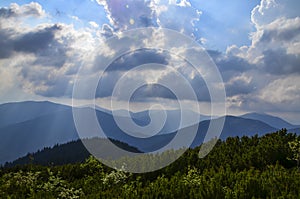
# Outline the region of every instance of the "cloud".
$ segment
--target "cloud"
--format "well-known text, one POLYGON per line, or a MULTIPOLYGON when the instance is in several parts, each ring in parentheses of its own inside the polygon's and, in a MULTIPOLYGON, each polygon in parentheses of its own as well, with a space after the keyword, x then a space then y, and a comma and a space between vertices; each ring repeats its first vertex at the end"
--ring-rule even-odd
POLYGON ((102 27, 102 32, 101 32, 104 37, 107 38, 112 37, 114 35, 114 31, 112 27, 107 24, 103 24, 102 27))
POLYGON ((289 0, 261 0, 260 4, 258 5, 252 10, 251 15, 251 20, 257 29, 263 28, 266 25, 271 23, 276 19, 284 17, 287 18, 294 18, 299 16, 299 11, 300 3, 299 1, 289 0))
POLYGON ((299 47, 300 45, 300 21, 299 12, 295 15, 295 10, 299 10, 300 4, 294 1, 292 2, 288 0, 286 1, 276 0, 262 0, 260 4, 253 9, 252 14, 252 21, 255 26, 256 30, 255 32, 251 33, 252 44, 249 46, 238 47, 234 46, 229 47, 227 51, 232 56, 240 57, 248 61, 255 69, 267 74, 280 75, 284 75, 296 73, 299 73, 300 53, 299 47), (290 9, 290 13, 286 11, 290 9))
MULTIPOLYGON (((166 65, 168 64, 168 60, 170 56, 167 52, 159 52, 158 50, 150 49, 139 49, 141 50, 134 51, 124 55, 115 60, 114 61, 113 63, 109 65, 106 71, 119 70, 123 71, 127 71, 136 67, 140 65, 152 63, 163 64, 161 65, 166 65)), ((96 60, 96 65, 101 64, 101 59, 97 61, 96 60)))
POLYGON ((31 2, 31 3, 20 6, 18 4, 14 3, 10 4, 10 7, 8 8, 0 8, 0 18, 8 19, 9 18, 29 17, 41 17, 45 16, 45 11, 43 10, 41 5, 35 2, 31 2))
POLYGON ((52 97, 71 96, 71 91, 72 85, 68 84, 70 83, 70 76, 66 76, 62 73, 58 73, 58 71, 56 70, 52 70, 46 67, 40 67, 36 65, 35 66, 25 67, 22 68, 20 72, 23 84, 23 89, 24 89, 28 92, 47 97, 52 97))
POLYGON ((0 39, 1 37, 0 44, 0 59, 4 58, 8 58, 12 55, 14 47, 13 46, 12 42, 10 38, 10 34, 8 32, 1 30, 0 31, 0 39))
POLYGON ((55 37, 56 33, 62 30, 62 26, 55 24, 49 25, 32 29, 29 32, 21 33, 16 30, 11 29, 9 30, 0 30, 0 36, 1 34, 3 39, 0 43, 2 44, 0 47, 0 58, 9 58, 13 56, 17 53, 32 53, 36 55, 36 61, 32 64, 38 64, 46 66, 61 67, 65 63, 66 57, 66 46, 58 41, 55 37), (10 36, 11 33, 14 37, 10 36))
MULTIPOLYGON (((147 1, 97 1, 104 6, 110 19, 110 25, 103 23, 100 37, 91 29, 76 30, 71 25, 51 23, 41 23, 37 26, 28 26, 28 21, 24 21, 24 17, 41 18, 45 17, 45 12, 38 3, 28 4, 21 6, 14 4, 7 8, 2 8, 1 11, 6 14, 0 15, 7 17, 9 12, 9 16, 12 20, 10 25, 0 31, 0 35, 5 39, 1 41, 0 54, 0 59, 14 59, 20 56, 24 56, 24 59, 15 62, 14 68, 19 68, 18 77, 22 82, 20 85, 26 92, 48 97, 57 97, 66 96, 71 97, 74 80, 76 74, 82 62, 92 62, 93 58, 92 52, 102 39, 112 36, 119 30, 125 30, 136 27, 158 26, 157 22, 172 25, 163 17, 167 12, 160 9, 160 13, 155 13, 153 2, 147 1), (126 12, 118 12, 124 10, 125 8, 126 12), (162 17, 160 21, 158 17, 162 17)), ((142 51, 127 54, 116 60, 108 69, 106 74, 103 78, 104 89, 102 93, 98 92, 96 97, 103 97, 111 95, 112 89, 117 80, 127 71, 139 65, 151 63, 168 64, 170 56, 166 53, 149 50, 142 51)), ((148 86, 141 90, 141 96, 148 97, 152 95, 158 97, 173 98, 166 90, 153 86, 148 86)), ((174 19, 176 16, 173 9, 192 9, 191 5, 186 1, 171 1, 167 3, 164 1, 159 2, 155 1, 156 5, 164 5, 169 6, 174 19)), ((151 78, 148 70, 136 72, 131 79, 132 84, 141 79, 146 80, 151 78)), ((193 22, 195 18, 182 18, 182 22, 178 25, 178 30, 181 30, 193 32, 192 28, 184 29, 184 26, 193 22), (186 20, 190 21, 187 23, 182 23, 186 20)), ((101 64, 101 56, 95 60, 94 67, 97 68, 97 64, 101 64)), ((159 79, 158 73, 152 71, 154 79, 159 79)), ((107 45, 106 51, 112 53, 113 49, 107 45)), ((191 15, 195 16, 199 14, 194 9, 191 15)), ((96 24, 90 21, 90 25, 96 28, 96 24)), ((91 70, 86 76, 93 75, 91 70)), ((168 81, 172 82, 173 78, 168 81)))
POLYGON ((41 18, 46 16, 45 12, 42 8, 40 4, 32 2, 32 3, 20 6, 16 3, 12 3, 9 7, 4 7, 0 8, 0 38, 1 36, 0 45, 0 59, 5 58, 9 58, 14 52, 16 50, 15 47, 16 38, 28 30, 28 26, 22 26, 22 20, 26 20, 28 17, 37 18, 41 18))
MULTIPOLYGON (((196 100, 202 101, 210 101, 210 95, 205 82, 199 73, 188 63, 184 60, 179 60, 164 52, 144 49, 124 55, 112 63, 101 77, 97 90, 96 97, 100 98, 111 96, 118 82, 122 77, 126 84, 120 84, 124 88, 120 90, 127 90, 130 88, 134 88, 142 82, 146 85, 140 88, 136 87, 137 91, 132 99, 134 101, 147 101, 151 98, 163 98, 172 100, 176 100, 176 96, 162 86, 157 86, 162 83, 169 85, 168 88, 176 88, 176 94, 180 94, 182 99, 191 100, 195 100, 190 94, 187 88, 189 84, 196 96, 196 100), (181 73, 181 78, 177 75, 181 73), (173 72, 177 70, 177 73, 173 72)), ((119 95, 115 97, 119 100, 125 100, 125 99, 120 92, 119 95)), ((101 64, 101 59, 97 63, 101 64)))
POLYGON ((279 50, 267 50, 263 52, 262 63, 261 65, 263 70, 271 74, 277 75, 296 74, 300 74, 300 66, 299 68, 300 60, 300 55, 298 54, 288 54, 285 50, 281 49, 279 50))
MULTIPOLYGON (((237 86, 242 87, 241 91, 246 92, 229 96, 231 92, 241 90, 238 88, 232 88, 232 91, 229 91, 231 79, 226 84, 227 92, 229 97, 228 100, 231 107, 236 107, 242 110, 250 111, 257 110, 268 112, 299 112, 299 76, 300 52, 299 48, 300 36, 300 22, 299 13, 295 14, 294 10, 300 6, 299 2, 281 1, 262 0, 260 5, 253 9, 252 14, 252 21, 256 29, 251 35, 252 42, 250 46, 244 46, 240 47, 234 46, 228 47, 226 54, 230 56, 240 57, 250 63, 250 69, 244 72, 245 76, 252 78, 248 85, 242 82, 237 82, 237 86), (294 6, 295 8, 290 8, 294 6)), ((233 75, 232 79, 235 79, 233 75)))
MULTIPOLYGON (((46 19, 46 13, 38 3, 33 3, 22 5, 12 4, 7 8, 0 8, 0 38, 0 62, 2 66, 9 66, 9 68, 0 70, 1 83, 6 82, 7 88, 13 88, 12 82, 24 91, 41 96, 54 97, 72 96, 72 90, 76 75, 82 63, 93 66, 81 77, 86 79, 84 89, 89 91, 92 79, 98 77, 103 57, 110 57, 115 55, 114 46, 106 46, 104 39, 116 35, 121 31, 150 26, 169 28, 194 36, 199 24, 197 22, 201 16, 201 12, 193 7, 189 0, 176 1, 172 0, 112 0, 108 1, 98 0, 99 4, 105 8, 107 19, 106 24, 97 23, 89 19, 85 27, 80 28, 62 23, 58 24, 51 22, 51 17, 46 19), (93 55, 94 49, 98 49, 102 56, 93 55), (40 20, 37 25, 36 19, 40 20)), ((226 53, 213 50, 207 51, 218 67, 224 80, 229 104, 243 110, 282 110, 299 111, 299 84, 300 31, 299 3, 292 0, 263 0, 252 12, 252 20, 255 30, 251 35, 252 43, 248 46, 228 46, 226 53)), ((150 68, 142 70, 134 70, 135 66, 152 63, 171 65, 182 74, 195 91, 198 101, 203 102, 211 101, 208 90, 203 78, 186 63, 178 61, 169 54, 160 51, 146 50, 137 51, 124 55, 112 63, 102 78, 95 97, 101 98, 110 97, 117 81, 128 71, 132 71, 127 78, 128 84, 133 86, 142 81, 149 84, 138 89, 131 100, 145 103, 153 99, 174 101, 175 97, 170 90, 156 84, 160 81, 167 82, 178 89, 187 100, 191 99, 186 91, 185 85, 177 79, 173 72, 163 68, 150 68)), ((160 35, 151 37, 147 42, 159 47, 177 41, 171 36, 160 35)), ((124 39, 113 44, 118 46, 119 42, 130 43, 124 39)), ((123 45, 130 51, 134 47, 123 45)), ((181 49, 187 49, 183 45, 181 49)), ((122 96, 117 100, 123 100, 122 96)))
POLYGON ((151 8, 150 7, 150 1, 138 0, 113 0, 109 1, 103 0, 97 0, 98 4, 103 6, 104 7, 111 25, 117 30, 121 30, 121 31, 129 29, 134 28, 146 27, 155 25, 153 20, 154 16, 154 14, 151 8))
POLYGON ((190 36, 194 36, 196 29, 195 24, 199 19, 202 12, 194 8, 188 0, 173 1, 165 0, 112 0, 108 1, 104 0, 97 0, 98 4, 104 7, 109 21, 111 26, 117 31, 123 31, 136 28, 147 27, 160 27, 167 28, 181 32, 190 36))
POLYGON ((276 79, 267 84, 261 89, 254 93, 247 95, 240 95, 229 98, 230 103, 232 107, 237 107, 242 110, 251 111, 255 110, 259 110, 263 112, 280 112, 299 113, 300 109, 300 89, 299 91, 300 85, 300 77, 296 75, 291 75, 293 76, 281 77, 276 79))
POLYGON ((132 96, 131 99, 131 101, 136 102, 145 102, 150 99, 153 98, 159 98, 172 99, 176 100, 176 95, 169 89, 168 88, 158 84, 149 84, 144 86, 143 86, 136 90, 132 96))
POLYGON ((222 72, 231 71, 239 72, 243 72, 249 70, 253 67, 248 61, 242 58, 237 56, 233 56, 227 55, 228 56, 219 57, 219 58, 214 61, 216 61, 215 63, 219 66, 219 70, 222 72))
POLYGON ((296 108, 299 112, 300 108, 300 76, 296 76, 294 75, 292 76, 291 76, 280 78, 272 82, 265 87, 261 92, 260 99, 265 100, 263 101, 269 102, 273 104, 278 104, 280 105, 285 104, 285 106, 290 106, 291 104, 296 105, 298 106, 293 108, 296 108))
MULTIPOLYGON (((26 62, 22 65, 22 69, 19 74, 23 83, 23 88, 32 93, 43 96, 50 97, 61 97, 63 96, 72 97, 72 89, 76 75, 83 61, 89 59, 90 51, 95 44, 92 35, 84 31, 77 31, 71 26, 60 24, 59 27, 59 31, 55 32, 55 36, 47 46, 47 47, 39 49, 39 51, 35 52, 35 48, 30 54, 33 58, 26 63, 26 62)), ((22 51, 23 55, 26 51, 32 51, 32 49, 27 49, 22 51)), ((58 25, 48 25, 45 27, 55 27, 58 25)), ((15 67, 19 67, 17 64, 15 67)))
POLYGON ((208 52, 213 59, 220 70, 225 83, 228 103, 231 108, 236 107, 241 110, 251 111, 255 110, 268 111, 299 111, 299 105, 297 85, 296 81, 299 81, 299 77, 300 51, 298 47, 300 46, 300 20, 298 11, 300 6, 298 2, 275 0, 262 0, 260 4, 253 9, 251 18, 256 30, 251 33, 251 45, 238 47, 234 45, 228 47, 225 53, 212 50, 208 52))
POLYGON ((156 0, 152 1, 152 8, 156 14, 157 19, 157 23, 160 27, 167 28, 181 32, 190 36, 195 36, 196 29, 195 23, 199 20, 202 13, 191 5, 190 1, 186 0, 174 1, 162 0, 154 1, 156 0))
POLYGON ((242 76, 237 76, 233 77, 225 84, 226 90, 226 95, 229 97, 241 95, 245 95, 253 93, 256 90, 253 81, 252 83, 252 78, 251 76, 247 76, 244 74, 240 75, 242 76))
POLYGON ((95 28, 99 28, 99 26, 96 22, 92 21, 89 22, 89 23, 91 27, 95 28))
POLYGON ((27 33, 20 35, 19 38, 15 39, 14 42, 14 50, 29 53, 36 53, 49 47, 53 41, 56 32, 61 30, 60 26, 56 24, 52 25, 54 26, 47 27, 27 33))
POLYGON ((0 29, 0 33, 1 39, 0 44, 0 64, 11 68, 0 74, 2 79, 7 79, 4 75, 11 71, 15 73, 10 75, 15 77, 15 82, 21 82, 15 85, 28 93, 35 95, 50 97, 57 97, 66 96, 71 97, 74 79, 83 60, 88 60, 90 53, 97 43, 97 38, 87 29, 77 30, 71 25, 52 23, 42 23, 45 13, 40 5, 36 3, 31 3, 20 6, 16 4, 11 4, 10 8, 1 8, 0 24, 3 28, 0 29), (41 22, 36 26, 32 25, 28 25, 28 21, 25 17, 32 17, 32 19, 40 18, 41 22), (9 17, 7 22, 2 17, 9 17))

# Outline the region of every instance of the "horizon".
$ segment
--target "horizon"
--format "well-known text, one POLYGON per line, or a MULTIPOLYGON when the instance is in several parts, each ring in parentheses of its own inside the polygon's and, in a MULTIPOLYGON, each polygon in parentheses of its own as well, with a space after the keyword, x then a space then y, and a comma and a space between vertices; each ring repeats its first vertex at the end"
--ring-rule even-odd
MULTIPOLYGON (((285 121, 295 126, 300 126, 300 123, 294 123, 290 121, 286 118, 275 115, 271 114, 273 113, 259 112, 246 112, 239 114, 233 114, 227 113, 224 115, 212 115, 200 113, 195 111, 191 109, 166 109, 166 111, 171 111, 175 110, 179 111, 182 110, 186 110, 199 114, 199 115, 211 117, 211 119, 215 119, 220 117, 227 116, 241 117, 247 114, 252 114, 265 115, 269 116, 276 117, 285 121)), ((94 104, 85 104, 76 106, 72 106, 72 104, 65 103, 61 103, 56 101, 42 100, 29 100, 27 101, 15 101, 0 103, 0 106, 6 104, 18 103, 27 102, 47 102, 56 104, 61 105, 63 105, 71 107, 75 107, 79 108, 88 107, 93 108, 94 104)), ((95 105, 96 111, 98 107, 99 108, 105 111, 112 111, 109 107, 105 108, 106 107, 96 106, 95 105)), ((144 111, 148 111, 151 109, 145 109, 133 111, 135 110, 127 110, 131 112, 134 113, 139 113, 144 111)), ((126 111, 126 109, 122 108, 123 109, 116 109, 113 111, 126 111)), ((163 111, 160 109, 153 109, 151 110, 158 111, 163 111)))

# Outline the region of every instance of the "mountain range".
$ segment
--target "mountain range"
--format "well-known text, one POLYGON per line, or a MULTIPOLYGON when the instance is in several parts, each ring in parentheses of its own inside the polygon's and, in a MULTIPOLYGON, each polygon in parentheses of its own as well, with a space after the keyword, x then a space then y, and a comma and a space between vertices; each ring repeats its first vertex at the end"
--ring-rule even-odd
MULTIPOLYGON (((214 122, 218 123, 224 120, 224 126, 220 138, 223 139, 234 136, 251 136, 256 134, 261 135, 283 128, 290 129, 291 132, 300 133, 300 129, 298 125, 293 125, 280 118, 265 114, 251 113, 239 116, 224 116, 216 118, 198 114, 191 111, 186 111, 185 115, 192 118, 185 118, 179 126, 181 115, 180 110, 167 110, 166 113, 167 118, 165 124, 156 135, 148 138, 138 138, 127 134, 116 125, 116 120, 121 120, 128 119, 124 110, 120 110, 114 111, 114 117, 111 111, 97 107, 96 112, 97 119, 108 138, 127 144, 136 149, 142 152, 151 152, 157 150, 166 145, 175 137, 179 128, 183 136, 174 144, 183 144, 177 143, 193 137, 190 132, 197 130, 196 135, 190 147, 196 147, 202 143, 210 123, 214 122)), ((0 105, 0 164, 12 161, 27 154, 40 150, 46 147, 51 147, 57 144, 61 144, 78 140, 79 138, 73 118, 72 107, 66 105, 58 104, 46 101, 42 102, 27 101, 23 102, 9 103, 0 105)), ((151 122, 153 122, 149 116, 149 110, 135 113, 130 112, 130 116, 139 126, 145 126, 151 122)), ((83 117, 83 122, 87 123, 88 128, 92 132, 86 132, 85 138, 93 138, 98 135, 93 133, 94 125, 89 125, 90 117, 83 117)), ((77 107, 83 112, 89 115, 93 109, 89 107, 77 107)), ((161 116, 162 112, 158 110, 151 111, 152 117, 161 116)))

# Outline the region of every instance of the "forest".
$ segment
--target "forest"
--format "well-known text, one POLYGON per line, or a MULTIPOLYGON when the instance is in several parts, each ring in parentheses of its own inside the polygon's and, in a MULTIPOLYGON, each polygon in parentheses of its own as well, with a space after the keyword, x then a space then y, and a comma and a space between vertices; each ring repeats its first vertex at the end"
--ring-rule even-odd
POLYGON ((138 174, 128 173, 121 170, 115 170, 104 165, 90 155, 83 161, 72 161, 72 163, 54 164, 38 164, 33 161, 27 164, 4 166, 0 168, 0 198, 14 198, 18 199, 25 198, 146 198, 220 198, 248 199, 261 198, 300 198, 300 170, 299 166, 300 150, 300 136, 292 133, 287 133, 286 129, 260 136, 256 135, 251 137, 230 137, 225 140, 219 140, 211 152, 205 158, 199 158, 199 152, 200 146, 188 150, 178 159, 167 167, 153 172, 138 174))

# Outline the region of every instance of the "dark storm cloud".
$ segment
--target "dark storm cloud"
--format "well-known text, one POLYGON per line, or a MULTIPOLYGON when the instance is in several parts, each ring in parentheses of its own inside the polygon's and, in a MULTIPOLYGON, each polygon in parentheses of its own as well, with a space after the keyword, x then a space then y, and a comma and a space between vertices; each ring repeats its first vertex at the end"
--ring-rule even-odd
POLYGON ((248 70, 253 69, 254 66, 252 65, 246 60, 240 57, 235 56, 230 54, 226 54, 226 55, 218 51, 211 50, 207 50, 207 52, 219 69, 221 73, 224 72, 228 71, 239 72, 243 72, 248 70))
POLYGON ((12 55, 13 51, 13 41, 11 41, 9 34, 7 31, 0 30, 0 59, 7 58, 8 58, 12 55))
POLYGON ((16 16, 16 14, 12 9, 4 8, 0 8, 0 17, 3 18, 9 18, 15 16, 16 16))
POLYGON ((250 94, 256 91, 256 87, 255 87, 254 83, 244 76, 245 72, 246 74, 251 70, 256 70, 258 66, 255 65, 250 63, 245 59, 234 55, 230 53, 224 54, 218 51, 210 50, 207 51, 217 66, 223 79, 226 91, 226 95, 229 97, 241 95, 245 95, 250 94))
MULTIPOLYGON (((120 57, 114 61, 107 67, 106 71, 127 71, 141 65, 145 64, 154 63, 158 64, 167 65, 168 63, 169 54, 165 52, 160 52, 156 50, 145 49, 141 49, 133 52, 131 52, 120 57)), ((95 61, 95 69, 98 69, 103 68, 102 63, 101 57, 97 57, 95 61)))
POLYGON ((222 52, 214 50, 209 49, 207 50, 206 50, 209 56, 215 61, 221 57, 222 56, 222 52))
POLYGON ((52 84, 48 84, 46 90, 38 90, 34 93, 47 97, 62 97, 60 96, 72 97, 72 92, 73 84, 72 86, 69 82, 70 78, 65 76, 61 77, 58 77, 56 80, 52 81, 52 84))
MULTIPOLYGON (((180 96, 183 96, 181 100, 183 99, 188 100, 194 100, 194 99, 187 90, 187 84, 191 87, 198 101, 209 101, 211 100, 209 91, 203 78, 199 77, 195 77, 192 79, 186 75, 183 74, 186 81, 182 82, 175 78, 177 76, 171 73, 167 73, 159 79, 157 84, 147 84, 145 81, 145 85, 137 88, 131 99, 133 101, 145 102, 152 98, 162 98, 174 100, 177 100, 176 94, 180 96), (176 91, 173 91, 160 84, 160 80, 171 85, 176 88, 176 91)), ((97 90, 96 95, 97 98, 113 96, 112 95, 117 82, 126 71, 109 71, 100 79, 97 90)), ((130 81, 129 85, 135 88, 136 82, 140 81, 143 76, 139 77, 137 72, 134 77, 130 78, 125 81, 130 81)), ((115 96, 120 100, 124 100, 122 95, 115 96)), ((139 72, 143 73, 146 71, 141 71, 139 72)), ((124 88, 125 90, 128 88, 124 88)))
POLYGON ((221 72, 228 71, 243 72, 248 70, 254 67, 249 63, 249 62, 242 58, 234 56, 230 56, 216 61, 216 64, 221 72))
POLYGON ((23 67, 21 71, 20 72, 20 76, 22 77, 24 82, 28 85, 29 85, 34 88, 34 93, 42 96, 49 97, 57 97, 66 96, 71 97, 72 95, 72 89, 71 89, 73 85, 70 82, 71 78, 62 74, 56 75, 52 74, 56 72, 53 69, 45 67, 43 68, 38 68, 31 66, 33 67, 23 67))
POLYGON ((274 20, 271 24, 265 25, 263 30, 255 33, 253 38, 255 38, 252 47, 252 52, 260 52, 261 57, 257 65, 257 69, 269 74, 276 75, 284 75, 296 73, 299 74, 300 72, 300 56, 298 48, 299 44, 300 34, 300 17, 292 18, 283 18, 285 17, 274 20))
POLYGON ((17 51, 25 52, 30 53, 37 53, 42 50, 47 49, 52 42, 53 42, 56 31, 62 30, 60 29, 62 28, 58 25, 54 25, 41 30, 27 33, 20 36, 14 42, 14 50, 17 51))
POLYGON ((0 58, 10 58, 14 52, 36 53, 45 48, 53 41, 55 31, 59 29, 59 26, 55 25, 51 27, 46 28, 42 30, 32 31, 28 33, 24 33, 20 30, 18 30, 20 25, 17 21, 24 18, 29 17, 40 17, 45 14, 41 6, 37 3, 32 2, 21 6, 15 3, 10 4, 9 8, 4 7, 0 8, 0 58), (16 26, 12 26, 13 23, 16 26))
MULTIPOLYGON (((111 96, 114 89, 118 80, 128 71, 132 70, 137 67, 144 64, 155 63, 157 64, 168 65, 168 60, 170 60, 170 55, 165 52, 155 51, 157 50, 142 49, 125 55, 116 60, 109 66, 100 80, 97 88, 96 97, 106 97, 111 96)), ((174 72, 167 72, 167 68, 163 66, 155 67, 151 67, 151 66, 137 70, 132 77, 127 80, 132 82, 132 86, 142 78, 147 75, 148 71, 146 70, 166 70, 163 76, 159 76, 158 83, 162 81, 170 84, 177 88, 177 92, 180 92, 181 96, 186 96, 183 98, 191 101, 193 96, 189 96, 186 85, 188 83, 193 89, 198 101, 210 101, 210 95, 205 81, 197 71, 187 63, 183 61, 181 61, 172 66, 176 70, 182 75, 186 81, 182 82, 178 80, 174 72), (194 77, 190 77, 190 70, 186 70, 188 69, 194 70, 193 73, 198 74, 194 77)), ((176 96, 168 90, 161 86, 149 84, 139 89, 139 90, 135 95, 132 100, 143 101, 143 100, 147 101, 149 97, 157 97, 169 99, 176 100, 176 96)), ((100 64, 100 60, 98 60, 99 65, 100 64)))
MULTIPOLYGON (((268 29, 264 30, 262 35, 260 39, 260 42, 271 42, 275 40, 276 41, 283 41, 287 42, 291 41, 300 35, 300 23, 297 23, 293 22, 296 24, 288 24, 285 28, 279 27, 277 29, 273 28, 274 29, 268 29)), ((282 25, 280 24, 279 24, 277 25, 282 25)), ((296 19, 295 21, 297 22, 296 19)))
POLYGON ((240 79, 238 80, 232 81, 228 83, 225 84, 226 91, 226 95, 229 97, 235 96, 238 95, 243 95, 252 93, 256 90, 255 87, 252 82, 247 82, 240 79))
POLYGON ((10 58, 14 52, 19 53, 17 52, 26 53, 33 53, 36 57, 36 61, 32 64, 38 64, 44 66, 48 66, 61 67, 65 63, 66 59, 66 54, 67 46, 58 42, 55 38, 55 35, 57 32, 62 30, 62 27, 56 24, 38 30, 34 30, 30 32, 22 34, 15 32, 10 29, 6 29, 0 30, 0 58, 10 58), (10 37, 14 34, 20 34, 14 38, 10 37))
POLYGON ((296 73, 300 74, 300 56, 296 54, 287 54, 286 50, 281 49, 279 50, 268 50, 263 52, 263 70, 271 74, 280 75, 292 74, 296 73))

